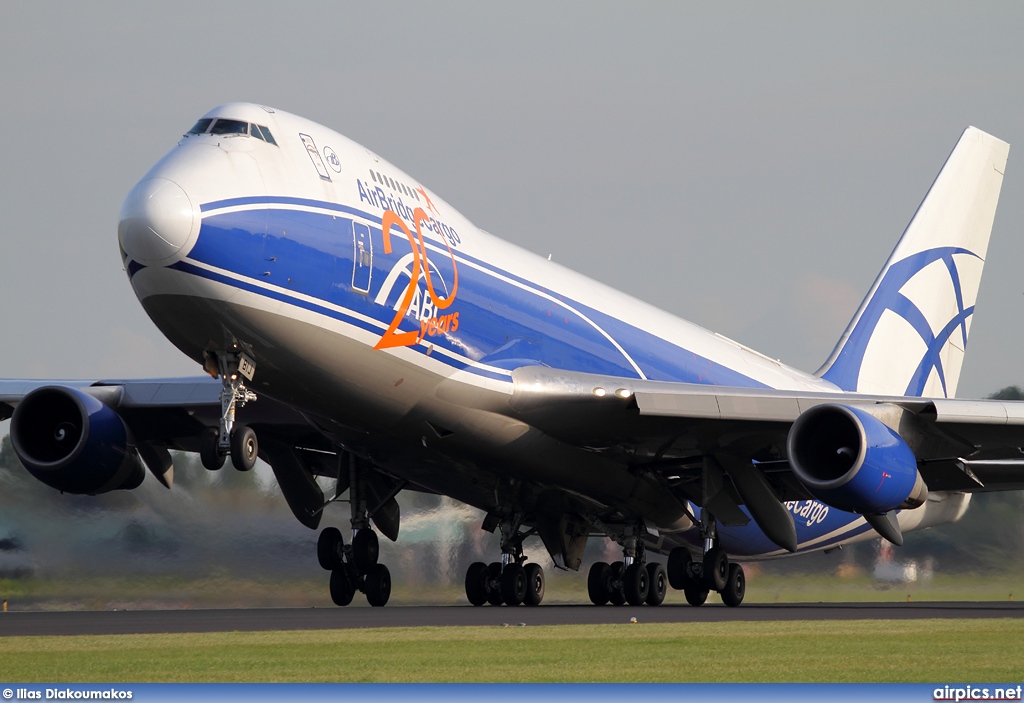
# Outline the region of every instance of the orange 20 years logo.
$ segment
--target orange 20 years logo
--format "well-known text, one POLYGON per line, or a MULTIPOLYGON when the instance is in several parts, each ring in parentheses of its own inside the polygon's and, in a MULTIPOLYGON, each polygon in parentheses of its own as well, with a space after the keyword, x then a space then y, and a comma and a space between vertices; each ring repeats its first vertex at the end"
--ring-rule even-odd
POLYGON ((395 315, 388 328, 374 347, 378 349, 412 346, 418 343, 428 334, 433 335, 440 331, 457 330, 459 322, 458 313, 422 320, 419 331, 398 332, 398 326, 407 314, 417 289, 421 269, 424 274, 427 290, 433 304, 437 310, 445 310, 455 301, 458 288, 458 273, 454 253, 446 238, 442 237, 450 255, 453 272, 453 282, 450 294, 445 298, 439 297, 433 285, 421 226, 421 222, 429 222, 429 217, 421 207, 414 210, 415 236, 397 213, 390 209, 383 212, 382 223, 384 254, 392 254, 391 229, 395 225, 404 232, 410 243, 413 255, 412 268, 409 283, 395 315))

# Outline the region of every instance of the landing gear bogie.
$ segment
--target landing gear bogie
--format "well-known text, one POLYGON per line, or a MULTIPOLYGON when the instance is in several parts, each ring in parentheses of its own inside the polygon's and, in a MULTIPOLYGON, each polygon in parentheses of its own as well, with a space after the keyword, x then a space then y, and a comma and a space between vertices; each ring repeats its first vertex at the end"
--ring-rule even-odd
POLYGON ((255 465, 259 451, 258 441, 254 430, 248 426, 235 424, 230 433, 229 446, 226 452, 220 441, 220 430, 214 427, 208 427, 200 437, 200 457, 202 465, 207 469, 213 471, 221 469, 230 455, 232 464, 238 471, 250 471, 255 465))

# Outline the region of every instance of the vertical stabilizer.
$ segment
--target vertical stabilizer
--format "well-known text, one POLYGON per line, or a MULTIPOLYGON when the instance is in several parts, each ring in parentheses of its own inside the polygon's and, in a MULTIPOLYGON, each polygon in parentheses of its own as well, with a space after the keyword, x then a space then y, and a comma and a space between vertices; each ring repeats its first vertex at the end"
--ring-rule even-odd
POLYGON ((954 397, 957 386, 1010 145, 971 126, 962 135, 854 317, 818 375, 848 391, 879 394, 939 397, 954 397))

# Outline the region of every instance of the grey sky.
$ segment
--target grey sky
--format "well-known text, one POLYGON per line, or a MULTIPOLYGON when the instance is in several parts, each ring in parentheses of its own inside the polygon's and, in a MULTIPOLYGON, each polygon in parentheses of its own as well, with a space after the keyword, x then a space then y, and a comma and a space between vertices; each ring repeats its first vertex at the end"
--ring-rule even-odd
POLYGON ((222 102, 251 99, 320 121, 378 152, 426 184, 485 229, 810 372, 825 359, 963 129, 971 123, 1011 143, 1011 151, 959 395, 978 396, 1024 379, 1024 283, 1020 279, 1024 183, 1024 5, 924 3, 653 4, 641 3, 252 3, 3 3, 0 7, 0 213, 0 293, 4 302, 1 376, 25 377, 177 375, 201 372, 161 338, 134 298, 116 252, 116 219, 123 197, 137 180, 203 112, 222 102))

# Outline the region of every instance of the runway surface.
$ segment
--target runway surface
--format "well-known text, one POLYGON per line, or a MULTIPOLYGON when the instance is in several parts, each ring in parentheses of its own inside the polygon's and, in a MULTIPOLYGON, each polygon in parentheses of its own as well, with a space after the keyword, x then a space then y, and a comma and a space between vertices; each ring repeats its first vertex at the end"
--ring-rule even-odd
POLYGON ((707 623, 741 621, 761 621, 956 618, 1024 618, 1024 602, 922 602, 918 603, 774 604, 750 604, 732 608, 714 604, 696 608, 685 605, 665 605, 658 607, 559 605, 509 608, 505 607, 439 606, 249 609, 26 612, 0 613, 0 636, 137 634, 158 633, 305 630, 393 627, 450 626, 520 626, 628 623, 633 616, 641 623, 707 623))

